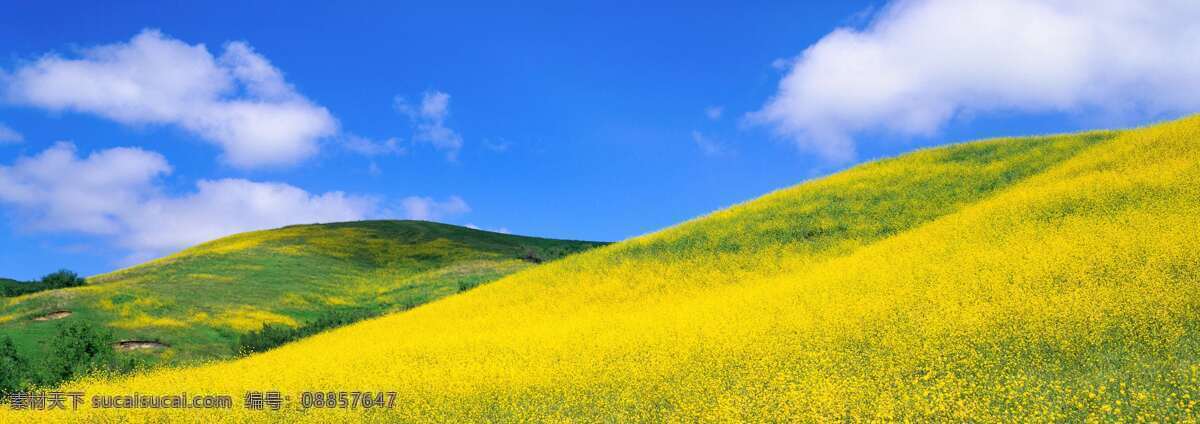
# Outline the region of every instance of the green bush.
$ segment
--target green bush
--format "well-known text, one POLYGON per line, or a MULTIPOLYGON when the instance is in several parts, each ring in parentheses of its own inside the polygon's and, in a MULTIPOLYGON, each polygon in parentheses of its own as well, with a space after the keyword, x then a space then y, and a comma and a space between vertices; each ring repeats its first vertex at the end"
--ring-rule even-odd
POLYGON ((52 386, 75 377, 98 371, 119 371, 113 346, 115 340, 111 332, 99 329, 92 324, 85 321, 71 321, 59 325, 57 335, 52 341, 50 355, 46 357, 44 365, 43 385, 52 386))
POLYGON ((45 276, 40 280, 40 284, 46 287, 46 289, 54 289, 81 286, 86 284, 86 280, 73 271, 62 269, 45 276))
POLYGON ((10 394, 23 389, 27 386, 31 372, 27 362, 19 355, 11 339, 7 336, 3 336, 0 340, 0 399, 10 394))
POLYGON ((0 337, 0 399, 4 399, 13 393, 35 387, 54 387, 66 381, 92 373, 128 373, 141 365, 137 359, 131 358, 123 361, 118 358, 114 349, 115 339, 111 333, 85 321, 74 321, 59 324, 56 335, 50 342, 50 351, 38 361, 31 361, 20 355, 10 337, 6 336, 0 337))
POLYGON ((36 282, 23 282, 7 279, 0 279, 0 296, 9 297, 13 297, 38 291, 42 290, 40 284, 36 282))
POLYGON ((86 280, 74 272, 66 269, 63 269, 42 277, 39 281, 29 282, 23 282, 7 279, 0 279, 0 295, 7 297, 13 297, 37 292, 47 290, 81 286, 86 284, 86 280))
POLYGON ((466 278, 462 279, 457 282, 457 288, 459 292, 464 292, 472 289, 488 281, 487 278, 477 277, 472 278, 466 278))
POLYGON ((343 326, 382 314, 382 310, 370 308, 347 308, 330 311, 322 315, 312 322, 296 327, 274 324, 266 324, 259 330, 244 334, 239 337, 239 352, 243 354, 262 352, 298 339, 306 337, 330 329, 343 326))

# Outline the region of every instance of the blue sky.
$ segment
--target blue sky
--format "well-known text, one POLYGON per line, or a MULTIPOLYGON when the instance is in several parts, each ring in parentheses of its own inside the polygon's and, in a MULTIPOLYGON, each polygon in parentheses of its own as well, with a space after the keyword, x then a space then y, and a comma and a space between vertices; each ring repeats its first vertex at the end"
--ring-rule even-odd
POLYGON ((546 237, 615 241, 652 231, 864 161, 928 146, 980 138, 1132 125, 1191 113, 1199 105, 1195 96, 1174 93, 1198 81, 1194 66, 1196 31, 1170 32, 1163 24, 1196 17, 1195 7, 1179 2, 1166 14, 1113 5, 1082 13, 1019 2, 980 14, 945 1, 903 2, 677 2, 648 6, 641 2, 509 2, 419 4, 351 2, 139 2, 6 5, 0 16, 0 209, 0 276, 31 278, 64 266, 90 275, 161 255, 199 240, 234 231, 335 218, 420 218, 546 237), (1112 45, 1117 40, 1139 39, 1164 51, 1097 72, 1123 50, 1145 51, 1144 45, 1112 45), (1129 17, 1134 37, 1104 29, 1129 17), (960 16, 989 16, 990 22, 969 22, 960 16), (267 105, 265 110, 245 112, 243 105, 267 105), (1018 25, 1047 20, 1056 26, 1018 25))

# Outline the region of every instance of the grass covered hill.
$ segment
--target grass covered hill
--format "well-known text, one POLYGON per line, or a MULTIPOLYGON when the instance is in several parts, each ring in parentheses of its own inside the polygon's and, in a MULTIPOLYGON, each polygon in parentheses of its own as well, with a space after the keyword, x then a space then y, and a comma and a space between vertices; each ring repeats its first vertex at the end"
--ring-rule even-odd
POLYGON ((521 237, 422 221, 370 221, 316 225, 304 225, 240 234, 209 242, 149 263, 88 279, 87 286, 47 291, 11 298, 0 298, 0 336, 10 335, 27 358, 43 355, 49 339, 55 337, 58 324, 77 319, 110 328, 118 340, 157 342, 168 346, 123 353, 151 362, 179 363, 232 357, 238 351, 239 339, 269 323, 280 329, 301 327, 332 316, 353 319, 407 308, 468 289, 533 265, 535 261, 551 259, 592 247, 595 243, 521 237))
POLYGON ((332 422, 352 417, 377 421, 496 422, 523 421, 965 421, 1195 421, 1200 397, 1200 199, 1200 117, 1138 129, 1073 135, 992 140, 927 150, 859 166, 664 230, 519 272, 473 291, 312 337, 269 352, 229 362, 114 379, 92 378, 64 387, 89 393, 228 393, 238 400, 247 391, 278 389, 293 398, 287 411, 216 411, 181 410, 87 411, 54 415, 0 411, 4 419, 165 419, 332 422), (393 409, 298 411, 301 391, 396 391, 393 409))
POLYGON ((23 282, 7 278, 0 277, 0 289, 6 289, 10 287, 17 287, 19 288, 21 284, 25 284, 23 282))

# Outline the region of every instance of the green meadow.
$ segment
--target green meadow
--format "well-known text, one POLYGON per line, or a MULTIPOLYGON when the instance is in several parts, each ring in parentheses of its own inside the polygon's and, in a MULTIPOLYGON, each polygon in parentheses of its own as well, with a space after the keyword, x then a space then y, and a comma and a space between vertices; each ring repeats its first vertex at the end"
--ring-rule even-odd
POLYGON ((10 336, 23 357, 43 356, 60 325, 73 321, 87 322, 111 331, 117 341, 149 342, 130 349, 117 349, 120 355, 146 365, 183 364, 237 356, 242 338, 269 325, 276 329, 300 329, 314 325, 341 324, 389 312, 400 311, 465 290, 546 261, 591 248, 599 243, 521 237, 423 221, 369 221, 297 226, 235 235, 199 245, 162 259, 107 274, 90 277, 86 286, 53 290, 0 299, 0 337, 10 336))

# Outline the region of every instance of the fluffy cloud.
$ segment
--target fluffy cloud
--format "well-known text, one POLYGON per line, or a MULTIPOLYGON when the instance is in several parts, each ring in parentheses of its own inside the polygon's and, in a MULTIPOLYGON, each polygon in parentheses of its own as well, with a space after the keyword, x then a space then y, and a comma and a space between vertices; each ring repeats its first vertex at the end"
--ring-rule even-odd
MULTIPOLYGON (((60 142, 33 157, 19 157, 11 166, 0 166, 0 203, 9 204, 30 230, 39 231, 71 232, 109 237, 119 246, 131 252, 131 258, 141 260, 233 233, 303 223, 346 221, 393 216, 379 199, 336 192, 313 194, 288 184, 235 179, 199 180, 194 191, 180 195, 167 195, 159 181, 173 170, 159 153, 134 148, 112 148, 80 157, 72 144, 60 142)), ((415 219, 438 219, 467 212, 469 208, 462 198, 453 196, 442 202, 420 196, 402 199, 399 215, 415 219)))
POLYGON ((402 97, 395 97, 394 104, 396 110, 410 117, 417 128, 412 141, 429 143, 436 148, 445 151, 449 159, 454 160, 462 146, 463 142, 462 137, 455 131, 445 126, 445 121, 449 114, 449 106, 450 96, 446 93, 438 91, 424 93, 421 103, 416 106, 411 105, 402 97))
POLYGON ((348 195, 341 192, 330 192, 317 195, 287 184, 266 182, 256 182, 239 179, 198 180, 195 192, 177 197, 152 197, 127 214, 129 232, 123 235, 123 242, 131 248, 158 252, 169 251, 226 235, 245 231, 278 227, 293 224, 360 220, 376 215, 378 201, 369 197, 348 195))
POLYGON ((72 231, 90 234, 117 235, 129 230, 131 214, 158 194, 158 189, 153 183, 156 178, 171 172, 171 167, 160 154, 135 148, 115 148, 93 153, 85 158, 78 158, 73 144, 59 142, 36 156, 18 158, 12 166, 0 167, 0 201, 18 206, 21 211, 30 214, 32 228, 37 230, 72 231))
POLYGON ((451 196, 441 202, 429 197, 410 196, 403 199, 400 203, 401 214, 409 219, 422 220, 439 220, 447 217, 464 214, 470 211, 469 205, 461 198, 457 196, 451 196))
POLYGON ((0 123, 0 144, 12 144, 24 142, 24 136, 18 132, 14 130, 2 123, 0 123))
POLYGON ((1200 25, 1200 3, 1189 0, 1134 2, 1115 0, 1013 0, 991 1, 914 0, 895 2, 879 13, 863 30, 841 28, 829 33, 792 62, 779 62, 791 67, 775 95, 761 110, 748 116, 752 122, 766 123, 801 146, 834 161, 854 158, 854 135, 868 131, 913 136, 932 135, 957 115, 992 112, 1093 112, 1140 118, 1200 110, 1200 25))
POLYGON ((691 135, 694 143, 700 148, 701 152, 708 156, 718 156, 724 153, 725 149, 720 143, 698 131, 692 131, 691 135))
POLYGON ((128 42, 83 49, 75 59, 51 54, 17 68, 4 80, 5 97, 11 102, 57 111, 67 110, 93 114, 129 125, 150 124, 175 125, 220 146, 228 163, 244 168, 293 164, 314 154, 318 149, 318 140, 337 133, 337 122, 326 109, 310 102, 285 81, 281 72, 244 42, 232 42, 225 45, 220 57, 214 57, 203 44, 190 45, 153 30, 145 30, 128 42))

